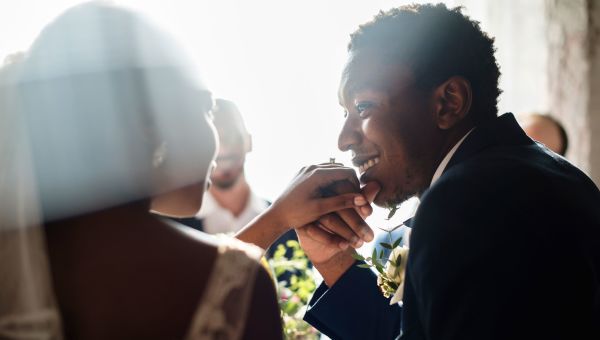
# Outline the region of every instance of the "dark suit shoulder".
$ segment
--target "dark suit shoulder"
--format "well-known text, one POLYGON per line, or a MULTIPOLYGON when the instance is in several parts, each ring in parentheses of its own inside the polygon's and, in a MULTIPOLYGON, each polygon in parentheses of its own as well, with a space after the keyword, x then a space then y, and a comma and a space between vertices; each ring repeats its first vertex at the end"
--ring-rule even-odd
POLYGON ((490 148, 448 169, 439 180, 426 192, 430 196, 436 196, 437 192, 447 193, 456 191, 462 193, 460 200, 477 199, 484 199, 490 203, 506 204, 516 200, 519 204, 523 204, 531 209, 546 204, 562 206, 563 210, 573 208, 572 204, 577 197, 577 210, 587 203, 600 204, 600 193, 589 177, 562 157, 534 143, 534 145, 502 146, 490 148), (469 197, 469 194, 475 194, 479 197, 469 197))
POLYGON ((598 189, 583 173, 563 159, 546 153, 538 145, 490 149, 452 166, 423 196, 414 220, 408 269, 416 300, 413 309, 418 316, 428 337, 440 339, 580 338, 592 329, 594 301, 598 287, 597 275, 599 271, 598 260, 600 216, 597 208, 600 204, 598 189), (569 299, 548 299, 557 292, 567 292, 569 299), (496 333, 493 338, 488 331, 493 329, 496 333), (547 324, 558 325, 550 330, 547 324))

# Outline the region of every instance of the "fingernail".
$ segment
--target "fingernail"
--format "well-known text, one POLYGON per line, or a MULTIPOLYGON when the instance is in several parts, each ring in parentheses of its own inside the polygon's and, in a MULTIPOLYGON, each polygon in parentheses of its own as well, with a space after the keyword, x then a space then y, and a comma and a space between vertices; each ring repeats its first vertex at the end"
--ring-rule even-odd
POLYGON ((361 246, 365 243, 361 240, 359 240, 353 244, 355 244, 355 246, 353 247, 358 248, 363 247, 361 246))
POLYGON ((360 208, 361 212, 363 215, 364 216, 370 216, 372 212, 372 210, 367 206, 363 206, 361 207, 360 208))
POLYGON ((344 241, 340 241, 338 244, 339 248, 343 250, 346 250, 347 249, 349 245, 348 243, 344 241))
POLYGON ((354 204, 357 206, 362 206, 366 204, 367 204, 367 202, 363 196, 356 196, 354 199, 354 204))
POLYGON ((364 227, 362 230, 362 239, 367 242, 369 242, 373 240, 373 235, 371 231, 368 227, 364 227))

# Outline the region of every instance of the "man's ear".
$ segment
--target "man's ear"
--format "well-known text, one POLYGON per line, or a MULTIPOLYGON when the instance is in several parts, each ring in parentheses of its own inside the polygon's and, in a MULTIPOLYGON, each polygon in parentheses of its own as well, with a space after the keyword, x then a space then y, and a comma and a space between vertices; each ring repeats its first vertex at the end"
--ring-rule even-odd
POLYGON ((244 149, 245 153, 247 153, 251 152, 253 148, 252 135, 248 133, 245 138, 244 143, 244 149))
POLYGON ((472 101, 472 91, 470 82, 464 78, 459 76, 453 76, 440 85, 434 92, 436 109, 435 112, 435 119, 439 128, 445 130, 450 129, 466 117, 470 110, 472 101))

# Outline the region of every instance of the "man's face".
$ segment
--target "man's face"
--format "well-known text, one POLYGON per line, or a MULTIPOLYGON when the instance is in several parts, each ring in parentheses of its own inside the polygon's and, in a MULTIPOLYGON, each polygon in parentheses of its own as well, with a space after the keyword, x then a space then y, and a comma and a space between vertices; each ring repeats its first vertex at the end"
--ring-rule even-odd
POLYGON ((230 131, 225 131, 217 127, 220 137, 220 145, 218 154, 216 160, 217 165, 211 177, 212 185, 217 189, 225 190, 231 188, 241 177, 244 172, 244 168, 246 149, 243 136, 238 133, 233 133, 230 131))
POLYGON ((361 183, 376 181, 382 186, 381 190, 375 199, 375 203, 380 206, 397 204, 425 190, 429 185, 439 153, 440 132, 436 125, 431 93, 417 89, 414 85, 415 80, 410 70, 397 63, 387 62, 376 54, 367 50, 352 53, 342 75, 339 92, 339 100, 346 113, 346 119, 338 140, 340 151, 352 150, 353 162, 359 169, 361 183))

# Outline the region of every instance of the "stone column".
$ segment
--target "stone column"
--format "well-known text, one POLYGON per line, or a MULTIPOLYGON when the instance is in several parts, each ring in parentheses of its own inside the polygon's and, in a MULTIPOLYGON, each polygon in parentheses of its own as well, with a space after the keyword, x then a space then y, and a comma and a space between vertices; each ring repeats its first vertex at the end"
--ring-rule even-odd
POLYGON ((600 2, 593 0, 546 0, 546 7, 548 50, 548 96, 550 112, 561 120, 566 128, 570 141, 566 157, 590 176, 600 186, 600 41, 599 37, 600 27, 600 2))

